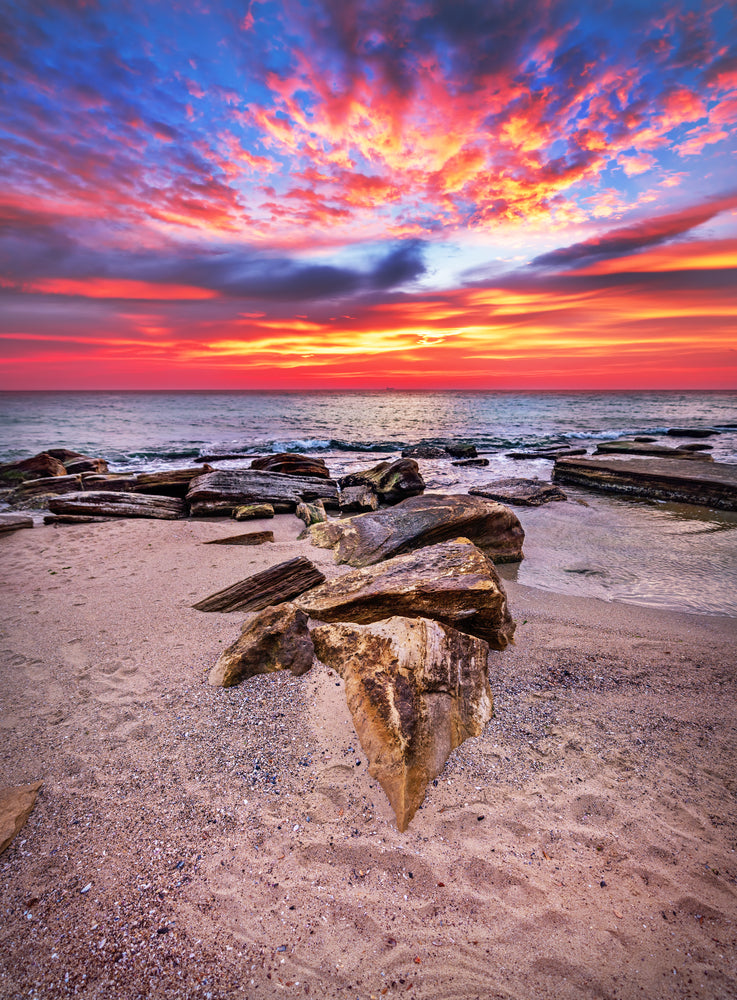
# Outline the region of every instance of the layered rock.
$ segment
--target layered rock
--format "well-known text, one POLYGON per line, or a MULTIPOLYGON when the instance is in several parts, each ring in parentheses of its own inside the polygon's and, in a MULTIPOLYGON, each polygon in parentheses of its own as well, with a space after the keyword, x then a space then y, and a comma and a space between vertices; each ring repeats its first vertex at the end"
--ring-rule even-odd
POLYGON ((519 561, 522 557, 523 530, 517 516, 505 506, 483 498, 465 495, 425 495, 412 497, 391 508, 314 526, 309 529, 312 543, 320 547, 335 548, 335 561, 358 567, 371 565, 393 556, 461 536, 471 540, 496 562, 519 561))
POLYGON ((624 454, 641 455, 651 457, 713 461, 711 456, 693 452, 687 449, 673 448, 655 443, 623 440, 600 442, 596 448, 595 455, 604 454, 624 454))
POLYGON ((239 610, 254 611, 288 601, 309 589, 319 585, 325 581, 324 575, 305 557, 300 556, 276 565, 229 586, 213 594, 193 605, 196 610, 207 612, 227 612, 239 610))
POLYGON ((426 488, 417 463, 413 459, 404 458, 393 462, 382 462, 369 469, 349 474, 339 480, 341 489, 358 486, 368 486, 375 492, 381 502, 390 505, 396 504, 409 497, 421 494, 426 488))
POLYGON ((451 751, 468 737, 479 735, 492 715, 493 705, 487 672, 488 645, 482 640, 427 619, 394 617, 373 625, 331 624, 314 627, 312 637, 317 658, 337 671, 345 681, 346 697, 358 737, 368 758, 370 774, 381 784, 394 810, 399 830, 404 831, 424 798, 428 783, 441 772, 451 751))
POLYGON ((92 491, 73 493, 49 499, 49 510, 54 514, 90 515, 106 517, 133 518, 178 519, 185 515, 184 502, 179 498, 123 492, 92 491))
POLYGON ((565 458, 557 461, 553 473, 554 481, 582 486, 599 491, 618 493, 636 497, 692 503, 727 510, 737 510, 737 465, 718 463, 703 463, 673 459, 581 459, 565 458))
POLYGON ((268 607, 243 626, 241 636, 222 653, 209 675, 208 683, 213 686, 232 686, 254 675, 289 669, 295 676, 303 675, 312 666, 314 650, 308 627, 307 615, 292 604, 283 604, 277 607, 268 607))
POLYGON ((256 458, 250 463, 252 469, 276 472, 299 476, 329 479, 330 474, 323 459, 318 457, 312 457, 296 453, 278 453, 256 458))
POLYGON ((379 505, 379 501, 377 496, 369 486, 365 485, 350 486, 340 490, 339 495, 339 504, 341 512, 350 513, 356 513, 377 510, 379 505))
POLYGON ((294 603, 317 621, 371 623, 397 615, 432 619, 484 639, 493 649, 504 650, 513 637, 515 626, 508 609, 503 585, 493 565, 475 544, 464 538, 458 538, 389 559, 371 567, 358 569, 331 580, 305 593, 294 603))
POLYGON ((133 488, 133 492, 180 497, 184 498, 187 494, 192 480, 213 471, 211 466, 204 464, 203 466, 193 467, 183 469, 169 470, 153 473, 141 473, 136 476, 133 488))
POLYGON ((31 516, 14 513, 3 513, 0 513, 0 533, 10 532, 15 530, 34 527, 34 523, 31 516))
POLYGON ((497 480, 468 490, 471 495, 479 496, 515 505, 532 506, 539 506, 550 501, 565 501, 568 497, 554 484, 532 479, 518 478, 507 478, 497 480))
POLYGON ((0 483, 12 485, 31 479, 39 479, 66 475, 67 470, 61 461, 45 452, 30 458, 0 466, 0 483))
POLYGON ((194 516, 231 516, 235 510, 245 505, 269 503, 277 510, 294 512, 300 500, 310 502, 320 499, 335 506, 338 502, 338 487, 334 480, 294 476, 281 473, 251 469, 239 471, 218 470, 193 479, 186 499, 194 516))

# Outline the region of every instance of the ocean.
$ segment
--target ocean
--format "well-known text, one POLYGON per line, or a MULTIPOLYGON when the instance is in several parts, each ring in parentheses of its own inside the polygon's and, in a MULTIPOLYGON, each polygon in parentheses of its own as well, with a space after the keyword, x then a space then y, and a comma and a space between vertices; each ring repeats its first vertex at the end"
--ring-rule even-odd
MULTIPOLYGON (((419 460, 429 491, 466 492, 469 487, 505 476, 550 479, 550 460, 516 461, 506 455, 511 450, 569 443, 592 452, 599 441, 644 433, 673 446, 665 432, 672 427, 713 427, 720 433, 708 439, 715 461, 737 464, 737 391, 535 392, 385 391, 248 392, 244 391, 0 392, 0 463, 15 461, 52 447, 65 447, 108 459, 112 471, 152 470, 196 464, 203 456, 238 453, 245 457, 217 462, 220 468, 247 467, 252 455, 294 450, 322 456, 335 476, 399 455, 402 448, 417 443, 471 442, 490 463, 488 468, 457 468, 445 459, 419 460)), ((558 592, 699 613, 737 616, 737 514, 681 504, 636 501, 566 487, 570 502, 549 504, 537 509, 515 508, 526 531, 525 560, 517 566, 502 567, 502 575, 524 584, 558 592)))

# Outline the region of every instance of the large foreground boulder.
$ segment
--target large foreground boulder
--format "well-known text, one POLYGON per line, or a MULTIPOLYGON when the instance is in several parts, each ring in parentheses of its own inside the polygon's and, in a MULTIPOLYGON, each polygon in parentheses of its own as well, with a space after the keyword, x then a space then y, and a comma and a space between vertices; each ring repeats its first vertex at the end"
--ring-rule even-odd
POLYGON ((338 672, 345 682, 347 701, 360 742, 367 756, 371 775, 381 784, 393 808, 399 830, 404 831, 425 796, 427 784, 441 772, 451 751, 467 738, 479 735, 492 715, 493 705, 487 672, 487 643, 430 620, 396 617, 370 625, 330 624, 316 627, 311 633, 317 657, 338 672))
POLYGON ((326 503, 338 506, 338 486, 333 480, 289 475, 281 473, 251 469, 247 470, 218 470, 193 479, 186 498, 193 516, 231 516, 235 510, 245 505, 269 503, 277 510, 294 512, 300 501, 312 502, 320 498, 326 503))
POLYGON ((303 594, 294 603, 314 619, 327 622, 369 623, 396 616, 433 619, 486 640, 493 649, 504 650, 512 638, 515 626, 508 609, 503 585, 491 561, 470 540, 458 538, 392 558, 373 566, 349 572, 303 594))
POLYGON ((371 565, 393 556, 461 536, 471 540, 496 562, 521 561, 524 532, 517 516, 505 506, 483 498, 465 495, 432 495, 410 497, 392 508, 368 513, 343 520, 314 525, 309 530, 312 543, 320 547, 335 548, 335 561, 358 567, 371 565))
POLYGON ((107 517, 132 518, 176 519, 183 517, 185 513, 183 500, 173 497, 131 493, 127 492, 85 491, 54 497, 48 501, 49 510, 54 514, 89 515, 107 517))
POLYGON ((410 458, 403 458, 393 462, 382 462, 369 469, 349 474, 339 480, 341 489, 358 486, 368 486, 374 491, 381 502, 390 505, 399 503, 409 497, 421 494, 425 488, 425 484, 416 461, 410 458))
POLYGON ((243 627, 241 636, 222 653, 209 675, 208 683, 213 686, 231 686, 257 674, 269 673, 281 670, 290 670, 295 677, 304 674, 312 666, 314 650, 308 627, 307 615, 292 604, 284 604, 277 607, 268 607, 243 627))

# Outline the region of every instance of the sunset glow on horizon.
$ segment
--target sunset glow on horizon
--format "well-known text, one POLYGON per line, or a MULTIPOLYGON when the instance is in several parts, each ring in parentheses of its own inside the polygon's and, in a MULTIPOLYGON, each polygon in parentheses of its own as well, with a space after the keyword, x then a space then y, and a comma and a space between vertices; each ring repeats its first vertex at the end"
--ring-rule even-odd
POLYGON ((339 389, 388 388, 530 389, 733 388, 737 366, 737 26, 730 0, 631 4, 615 0, 598 10, 576 0, 410 0, 294 0, 173 4, 96 0, 11 5, 0 61, 6 100, 0 132, 0 389, 339 389))

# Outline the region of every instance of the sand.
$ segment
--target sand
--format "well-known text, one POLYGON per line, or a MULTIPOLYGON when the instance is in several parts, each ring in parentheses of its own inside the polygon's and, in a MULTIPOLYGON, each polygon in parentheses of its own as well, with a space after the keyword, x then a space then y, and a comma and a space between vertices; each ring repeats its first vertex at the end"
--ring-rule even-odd
POLYGON ((302 523, 287 515, 248 525, 249 530, 274 529, 276 541, 256 548, 201 545, 245 528, 225 521, 119 521, 92 525, 40 527, 2 536, 0 786, 44 781, 27 825, 0 858, 0 996, 114 998, 405 997, 414 999, 737 997, 737 934, 735 620, 673 613, 561 596, 508 582, 509 603, 518 625, 516 645, 489 658, 496 713, 483 734, 456 750, 405 834, 400 833, 356 739, 338 677, 319 665, 302 678, 272 674, 228 690, 208 688, 205 677, 221 649, 235 639, 245 615, 196 612, 192 603, 251 573, 301 552, 333 574, 332 554, 296 540, 302 523))

